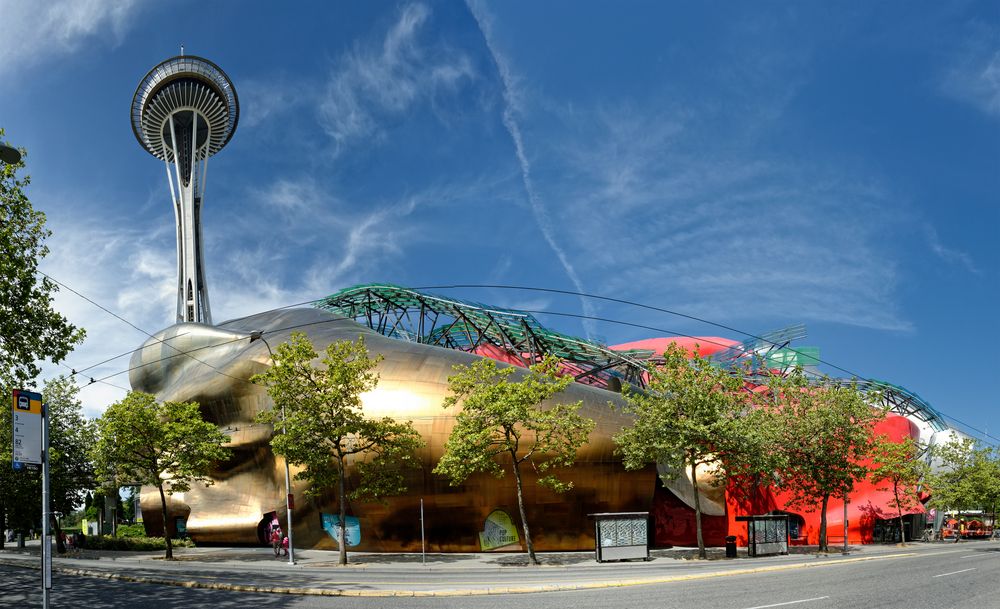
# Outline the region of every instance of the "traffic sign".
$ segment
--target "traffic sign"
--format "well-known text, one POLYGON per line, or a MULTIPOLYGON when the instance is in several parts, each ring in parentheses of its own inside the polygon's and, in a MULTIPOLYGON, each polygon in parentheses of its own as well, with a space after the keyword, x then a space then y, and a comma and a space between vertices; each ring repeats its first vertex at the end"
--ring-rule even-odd
POLYGON ((13 392, 12 407, 12 438, 13 446, 12 454, 13 468, 18 471, 26 466, 33 468, 42 463, 42 394, 16 389, 13 392))

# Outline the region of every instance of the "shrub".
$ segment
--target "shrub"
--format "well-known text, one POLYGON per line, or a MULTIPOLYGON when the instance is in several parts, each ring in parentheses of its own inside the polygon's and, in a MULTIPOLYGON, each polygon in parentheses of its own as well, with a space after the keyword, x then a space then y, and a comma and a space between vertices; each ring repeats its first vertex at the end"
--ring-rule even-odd
POLYGON ((133 538, 142 537, 146 536, 145 528, 140 522, 135 524, 129 524, 119 525, 116 532, 118 537, 133 538))
MULTIPOLYGON (((165 541, 163 537, 114 537, 106 536, 87 536, 84 547, 91 550, 130 551, 148 551, 165 550, 165 541)), ((176 539, 172 541, 174 547, 195 547, 194 543, 188 539, 176 539)))

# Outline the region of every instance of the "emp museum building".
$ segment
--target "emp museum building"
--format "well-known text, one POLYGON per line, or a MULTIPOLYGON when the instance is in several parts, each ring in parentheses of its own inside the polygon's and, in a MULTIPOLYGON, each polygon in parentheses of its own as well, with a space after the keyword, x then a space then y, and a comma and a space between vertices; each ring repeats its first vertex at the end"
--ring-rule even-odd
MULTIPOLYGON (((198 543, 265 544, 271 523, 286 523, 286 464, 269 449, 273 427, 254 423, 256 413, 274 407, 264 388, 245 381, 271 365, 270 346, 286 342, 294 330, 305 331, 319 352, 332 342, 364 338, 372 356, 381 355, 378 387, 363 396, 365 415, 410 420, 425 442, 417 455, 421 466, 409 472, 406 493, 381 502, 349 501, 346 524, 348 549, 364 551, 420 551, 422 501, 428 551, 520 550, 514 480, 477 473, 458 487, 431 472, 441 455, 457 414, 442 407, 453 366, 486 357, 524 368, 546 355, 555 355, 577 380, 554 400, 583 403, 580 414, 595 420, 597 426, 564 476, 574 489, 561 495, 533 483, 534 471, 526 471, 525 502, 534 542, 538 550, 581 550, 594 548, 594 526, 587 514, 617 512, 650 512, 649 542, 654 546, 695 545, 694 493, 700 493, 706 544, 721 545, 730 533, 745 539, 741 514, 788 514, 792 540, 817 544, 820 514, 786 512, 784 494, 766 493, 753 505, 742 504, 706 481, 662 476, 655 466, 626 472, 611 439, 628 421, 617 408, 623 384, 642 388, 644 366, 672 342, 730 367, 749 355, 809 369, 819 354, 812 348, 787 346, 806 335, 801 325, 744 341, 715 337, 686 338, 660 337, 612 346, 548 330, 530 314, 384 284, 357 285, 330 295, 309 308, 278 310, 213 325, 205 275, 200 217, 209 158, 220 151, 233 136, 239 120, 239 101, 232 81, 217 65, 203 58, 183 54, 158 64, 140 81, 131 106, 132 129, 142 148, 165 163, 177 225, 177 323, 157 333, 132 355, 130 385, 162 400, 199 402, 205 417, 230 435, 231 458, 213 468, 212 485, 169 496, 167 523, 163 522, 156 489, 143 488, 140 502, 148 534, 184 532, 198 543), (194 350, 198 358, 176 356, 194 350)), ((944 442, 957 434, 930 405, 905 388, 874 381, 863 381, 880 392, 892 412, 875 430, 899 441, 908 436, 929 444, 944 442)), ((339 507, 334 494, 304 501, 305 483, 293 480, 295 545, 300 548, 338 548, 339 507)), ((888 493, 861 482, 849 499, 850 542, 870 542, 878 529, 872 506, 890 514, 888 493)), ((828 520, 834 533, 842 521, 843 503, 831 500, 828 520)), ((909 516, 915 530, 923 529, 924 513, 909 516)), ((348 486, 356 482, 356 473, 348 469, 348 486)))

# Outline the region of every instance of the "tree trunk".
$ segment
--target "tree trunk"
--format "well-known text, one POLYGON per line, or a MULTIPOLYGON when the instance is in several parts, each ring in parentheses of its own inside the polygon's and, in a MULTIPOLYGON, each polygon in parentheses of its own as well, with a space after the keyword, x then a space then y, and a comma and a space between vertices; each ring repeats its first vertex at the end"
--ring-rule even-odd
POLYGON ((165 542, 165 560, 173 560, 172 543, 170 529, 168 525, 167 509, 167 505, 162 483, 162 482, 157 484, 161 500, 161 510, 163 525, 163 531, 165 542))
POLYGON ((697 484, 696 471, 697 461, 692 459, 690 468, 693 487, 694 505, 696 525, 696 536, 698 548, 698 556, 702 559, 707 559, 707 555, 703 537, 702 522, 700 504, 700 492, 697 484))
POLYGON ((893 488, 894 496, 898 513, 898 517, 901 537, 900 541, 904 546, 906 542, 905 533, 903 517, 901 508, 901 504, 898 491, 898 484, 893 482, 893 488))
POLYGON ((339 558, 339 565, 343 566, 347 566, 347 559, 346 518, 346 498, 345 479, 346 475, 343 458, 341 456, 339 466, 338 489, 338 498, 340 511, 339 516, 340 539, 339 558))
POLYGON ((827 508, 830 495, 827 493, 822 496, 819 545, 818 552, 828 552, 827 525, 827 508))
POLYGON ((534 565, 539 565, 531 539, 524 505, 522 481, 518 462, 515 455, 512 450, 513 469, 515 476, 519 512, 527 550, 530 562, 534 565))

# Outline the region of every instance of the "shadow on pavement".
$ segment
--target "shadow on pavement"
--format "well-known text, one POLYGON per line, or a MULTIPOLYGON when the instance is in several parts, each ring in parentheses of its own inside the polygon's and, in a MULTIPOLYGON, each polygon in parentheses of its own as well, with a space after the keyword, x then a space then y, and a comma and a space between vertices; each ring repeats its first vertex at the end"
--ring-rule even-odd
MULTIPOLYGON (((289 600, 287 596, 266 594, 235 594, 225 591, 192 589, 172 586, 151 585, 63 575, 58 573, 53 573, 53 588, 50 593, 51 606, 55 609, 73 607, 86 607, 90 609, 108 609, 144 607, 155 607, 159 609, 189 609, 193 607, 211 607, 215 609, 245 609, 249 601, 255 608, 288 607, 289 600)), ((0 574, 4 581, 3 599, 24 607, 41 606, 41 593, 39 589, 38 572, 0 567, 0 574)))

